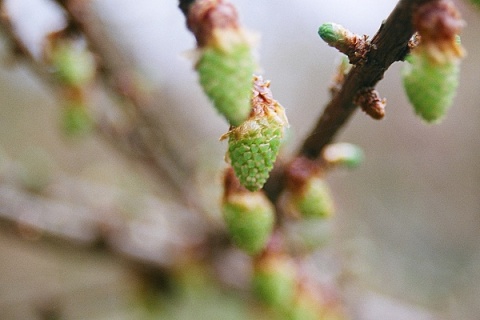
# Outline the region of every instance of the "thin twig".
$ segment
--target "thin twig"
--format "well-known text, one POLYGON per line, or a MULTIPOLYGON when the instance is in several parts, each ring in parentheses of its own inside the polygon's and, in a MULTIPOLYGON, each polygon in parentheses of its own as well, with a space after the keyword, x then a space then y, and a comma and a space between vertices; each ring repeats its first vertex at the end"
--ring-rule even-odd
MULTIPOLYGON (((371 42, 371 47, 364 62, 353 67, 347 75, 340 89, 334 92, 332 100, 328 103, 316 124, 299 149, 298 156, 320 160, 322 150, 327 144, 331 143, 358 107, 352 102, 359 90, 368 87, 374 88, 381 79, 386 71, 394 62, 403 60, 409 49, 408 44, 414 33, 412 21, 412 15, 418 7, 426 3, 439 0, 401 0, 383 23, 371 42)), ((285 182, 283 170, 276 170, 277 176, 271 176, 265 188, 271 199, 276 200, 284 187, 276 184, 285 182)))
POLYGON ((381 26, 379 30, 371 42, 371 50, 367 55, 365 63, 355 66, 348 74, 342 87, 336 94, 327 106, 314 128, 304 142, 299 151, 299 155, 314 159, 318 158, 325 146, 332 141, 356 109, 356 107, 353 103, 353 98, 360 89, 367 87, 374 87, 382 79, 385 72, 393 62, 403 59, 408 50, 408 42, 414 34, 412 22, 412 15, 416 8, 421 5, 436 0, 402 0, 397 5, 388 18, 381 26))

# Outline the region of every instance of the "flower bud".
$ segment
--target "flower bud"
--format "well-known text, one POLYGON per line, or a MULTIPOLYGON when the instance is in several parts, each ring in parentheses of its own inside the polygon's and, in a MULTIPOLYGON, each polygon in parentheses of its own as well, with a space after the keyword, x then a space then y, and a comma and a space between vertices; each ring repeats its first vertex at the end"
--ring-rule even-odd
POLYGON ((278 307, 283 308, 291 305, 295 296, 296 286, 296 268, 292 261, 284 255, 280 254, 267 254, 258 261, 257 262, 254 268, 254 273, 252 281, 253 291, 257 298, 267 305, 273 307, 278 307))
POLYGON ((286 189, 282 197, 289 215, 296 217, 313 218, 325 218, 331 216, 334 210, 333 205, 333 201, 327 184, 323 179, 323 169, 317 161, 302 157, 296 157, 288 166, 286 172, 286 189))
POLYGON ((318 33, 321 38, 328 44, 333 47, 337 46, 340 43, 348 43, 355 35, 341 25, 334 23, 323 23, 319 28, 318 33))
POLYGON ((329 218, 334 212, 333 202, 330 190, 325 181, 320 176, 313 176, 306 180, 304 186, 298 190, 291 191, 288 203, 289 209, 304 218, 329 218))
POLYGON ((199 76, 199 81, 206 94, 212 101, 215 107, 233 126, 237 126, 247 119, 251 109, 250 98, 252 87, 252 76, 256 67, 255 59, 252 54, 250 41, 246 32, 239 26, 237 13, 233 5, 223 0, 200 0, 193 3, 189 10, 187 23, 190 29, 196 35, 200 56, 195 67, 199 76))
POLYGON ((242 185, 250 191, 255 191, 263 187, 274 165, 284 134, 285 128, 288 124, 283 108, 277 101, 273 100, 269 86, 269 82, 263 82, 262 77, 254 77, 254 83, 255 87, 252 102, 252 111, 249 118, 239 126, 233 128, 227 133, 220 138, 223 139, 229 138, 228 145, 228 157, 234 170, 242 185))
POLYGON ((274 208, 263 192, 249 192, 239 185, 237 180, 230 168, 225 175, 225 193, 222 205, 223 216, 229 233, 235 245, 249 254, 255 254, 261 251, 265 246, 272 232, 275 220, 274 208))
POLYGON ((197 64, 197 69, 202 87, 207 95, 213 102, 218 112, 225 116, 231 125, 238 126, 247 118, 251 108, 250 103, 250 96, 252 85, 251 78, 255 68, 255 65, 251 55, 249 47, 244 45, 236 45, 227 52, 214 48, 204 49, 201 57, 197 64))

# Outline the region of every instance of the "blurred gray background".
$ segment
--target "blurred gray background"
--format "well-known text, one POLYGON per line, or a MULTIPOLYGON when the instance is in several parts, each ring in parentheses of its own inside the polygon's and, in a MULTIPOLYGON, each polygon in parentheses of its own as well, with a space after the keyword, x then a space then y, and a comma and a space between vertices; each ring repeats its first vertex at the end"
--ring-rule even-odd
MULTIPOLYGON (((480 319, 480 167, 479 163, 480 149, 480 62, 479 47, 480 13, 464 2, 457 1, 467 25, 462 34, 462 42, 468 53, 462 65, 461 82, 454 106, 440 125, 425 125, 414 114, 403 92, 400 75, 401 63, 393 64, 378 87, 380 94, 387 99, 387 114, 384 120, 376 122, 359 111, 338 137, 338 141, 352 142, 362 147, 366 155, 365 164, 353 171, 336 171, 329 175, 338 211, 335 221, 331 253, 349 270, 345 283, 345 297, 356 319, 480 319)), ((202 187, 201 191, 218 195, 218 180, 210 175, 221 169, 225 143, 217 140, 228 129, 226 123, 214 111, 200 89, 188 54, 195 46, 194 38, 188 31, 176 1, 126 0, 91 0, 91 7, 112 46, 112 56, 138 72, 158 103, 158 118, 167 133, 166 137, 181 159, 182 167, 202 187)), ((329 98, 328 87, 340 57, 338 53, 320 40, 316 32, 321 23, 330 21, 340 23, 355 33, 373 35, 395 5, 396 1, 375 0, 361 1, 304 1, 296 2, 234 0, 244 26, 259 34, 257 51, 264 78, 270 79, 274 96, 287 109, 291 136, 287 152, 294 151, 313 125, 329 98)), ((59 244, 29 241, 7 232, 0 232, 0 312, 7 319, 37 319, 29 305, 42 305, 42 296, 62 296, 66 319, 136 319, 129 298, 136 285, 125 267, 114 258, 59 244)), ((58 104, 51 90, 24 63, 12 64, 5 44, 0 55, 6 62, 0 66, 0 147, 7 158, 25 163, 33 149, 47 155, 49 166, 64 173, 101 184, 125 187, 133 197, 144 189, 144 178, 101 139, 93 138, 73 142, 63 138, 58 128, 58 104)), ((30 29, 25 29, 27 35, 56 24, 55 15, 48 15, 42 0, 13 0, 10 5, 30 29)), ((37 38, 32 34, 31 49, 35 52, 37 38)), ((217 199, 210 199, 205 206, 216 207, 217 199)))

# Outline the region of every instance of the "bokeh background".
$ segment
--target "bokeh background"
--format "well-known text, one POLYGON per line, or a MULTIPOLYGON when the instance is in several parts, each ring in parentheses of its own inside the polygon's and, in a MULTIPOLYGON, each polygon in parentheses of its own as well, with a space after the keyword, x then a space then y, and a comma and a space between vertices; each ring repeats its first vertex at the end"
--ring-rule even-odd
MULTIPOLYGON (((91 226, 99 210, 89 211, 78 198, 86 199, 107 216, 120 212, 136 229, 130 233, 138 245, 122 252, 151 261, 153 251, 165 265, 180 259, 172 249, 182 244, 174 230, 204 228, 204 220, 216 220, 219 191, 218 173, 223 164, 225 144, 217 140, 228 128, 222 118, 216 114, 198 86, 191 57, 195 42, 175 1, 127 0, 92 0, 89 4, 94 23, 103 35, 106 48, 117 67, 135 71, 156 103, 153 115, 164 133, 165 143, 175 158, 171 170, 181 172, 177 179, 198 192, 208 216, 192 220, 187 208, 169 193, 169 188, 147 174, 141 166, 121 154, 102 138, 66 139, 59 128, 59 110, 61 103, 50 86, 33 72, 30 64, 13 59, 7 41, 2 41, 0 73, 0 145, 2 153, 0 197, 0 319, 13 319, 247 319, 253 315, 238 297, 222 294, 204 284, 186 285, 188 276, 180 276, 177 294, 169 298, 157 298, 163 302, 157 311, 148 313, 139 292, 145 292, 141 279, 144 272, 134 272, 129 261, 122 256, 91 249, 95 239, 91 226), (13 171, 26 179, 60 179, 53 189, 62 191, 62 200, 53 204, 15 193, 8 182, 13 171)), ((319 269, 335 275, 342 269, 342 294, 353 319, 479 319, 480 309, 480 120, 480 61, 479 48, 480 13, 466 2, 456 1, 467 24, 461 37, 468 54, 463 63, 458 94, 445 120, 440 125, 425 125, 414 114, 404 94, 400 78, 401 63, 393 64, 377 88, 382 96, 387 98, 387 115, 383 121, 375 121, 358 111, 337 139, 363 147, 367 160, 355 171, 336 171, 329 175, 338 213, 329 231, 329 245, 312 257, 319 269)), ((257 49, 262 75, 270 80, 274 96, 285 106, 291 127, 286 153, 293 152, 308 133, 329 98, 328 88, 341 55, 320 40, 316 32, 321 23, 330 21, 340 23, 355 33, 373 35, 397 3, 391 0, 286 2, 235 0, 243 25, 259 35, 257 49)), ((61 13, 47 0, 4 0, 12 17, 21 22, 18 30, 36 56, 40 55, 39 40, 44 31, 61 26, 61 13)), ((190 239, 197 234, 189 231, 190 239)))

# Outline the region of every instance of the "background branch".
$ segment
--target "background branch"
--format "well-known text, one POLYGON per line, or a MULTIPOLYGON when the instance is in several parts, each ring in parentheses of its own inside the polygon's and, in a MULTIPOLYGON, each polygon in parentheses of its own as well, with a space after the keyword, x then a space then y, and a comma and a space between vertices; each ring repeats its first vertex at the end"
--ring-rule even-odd
POLYGON ((138 264, 149 264, 158 268, 172 267, 185 259, 206 241, 209 228, 202 217, 192 212, 186 207, 172 201, 160 200, 151 194, 132 194, 126 190, 85 181, 56 172, 51 181, 39 192, 29 192, 20 178, 23 169, 13 162, 2 159, 2 173, 0 177, 0 219, 14 224, 21 235, 27 238, 55 237, 77 244, 91 246, 101 243, 108 250, 138 264))
MULTIPOLYGON (((155 116, 151 114, 156 105, 154 98, 144 89, 138 76, 128 67, 129 63, 119 55, 115 53, 116 45, 107 40, 108 36, 102 35, 97 26, 98 22, 92 14, 91 4, 83 1, 67 0, 59 0, 58 3, 67 11, 69 18, 87 39, 90 49, 100 57, 99 61, 101 68, 100 75, 112 93, 127 102, 126 108, 133 107, 129 112, 133 114, 134 123, 131 128, 135 131, 130 134, 134 143, 132 150, 151 168, 154 173, 158 174, 160 179, 168 182, 177 197, 182 198, 193 205, 194 201, 188 196, 189 192, 186 182, 187 165, 182 160, 181 156, 177 154, 167 139, 163 127, 155 120, 155 116)), ((115 139, 111 141, 115 146, 115 139)))
MULTIPOLYGON (((154 112, 158 103, 149 91, 143 87, 142 78, 136 74, 124 57, 116 53, 116 44, 111 42, 109 37, 98 27, 101 23, 93 13, 91 3, 82 1, 57 1, 66 11, 68 16, 66 29, 74 29, 87 39, 89 49, 97 56, 99 81, 89 88, 89 96, 95 97, 90 108, 96 120, 95 127, 100 136, 107 140, 117 151, 134 160, 140 160, 156 177, 160 185, 167 186, 170 194, 200 211, 194 192, 187 181, 191 178, 188 174, 192 169, 183 159, 166 134, 164 126, 157 121, 157 116, 154 112), (115 103, 123 104, 122 108, 118 108, 115 103)), ((29 49, 18 36, 3 3, 1 22, 5 36, 9 39, 17 58, 24 59, 35 72, 52 87, 56 94, 61 95, 62 85, 54 80, 45 63, 34 56, 29 49)))

